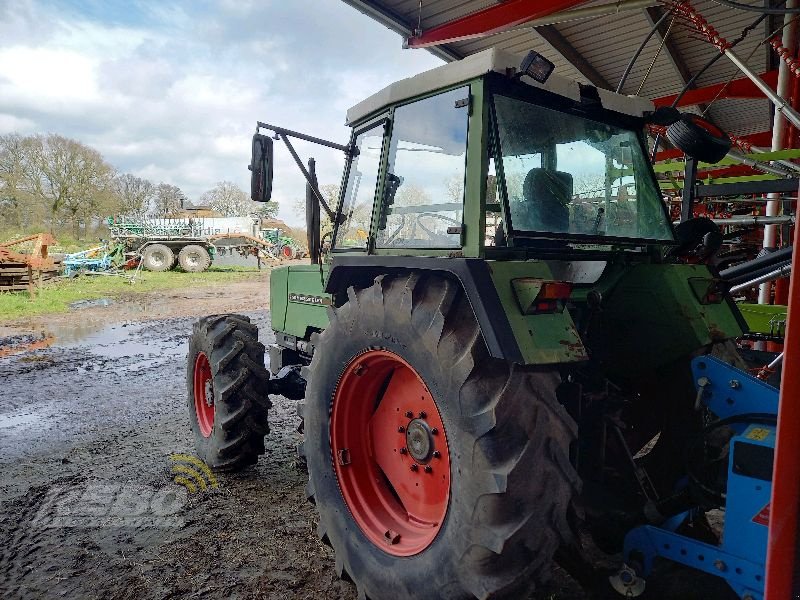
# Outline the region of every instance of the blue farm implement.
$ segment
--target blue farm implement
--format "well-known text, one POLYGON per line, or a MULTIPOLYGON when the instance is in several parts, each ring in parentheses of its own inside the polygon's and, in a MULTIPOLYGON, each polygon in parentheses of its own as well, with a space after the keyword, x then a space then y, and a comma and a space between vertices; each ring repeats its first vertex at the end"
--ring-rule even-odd
POLYGON ((120 254, 113 250, 110 253, 107 246, 99 246, 81 252, 65 255, 62 263, 64 267, 64 275, 67 277, 72 277, 82 273, 95 273, 108 271, 114 264, 114 259, 120 254))
POLYGON ((698 472, 712 460, 707 457, 697 460, 697 454, 689 454, 684 490, 691 498, 701 498, 696 506, 667 519, 657 525, 645 525, 634 528, 626 535, 624 552, 626 565, 617 575, 611 578, 613 587, 625 595, 634 596, 644 591, 644 580, 652 571, 655 558, 665 559, 723 578, 742 600, 762 600, 764 594, 765 570, 778 404, 778 389, 714 357, 705 356, 694 359, 692 369, 697 388, 697 409, 710 411, 717 418, 707 424, 694 449, 698 449, 712 434, 724 431, 729 435, 727 454, 715 458, 716 462, 726 464, 724 488, 710 490, 707 482, 701 482, 698 472), (706 543, 679 533, 679 528, 697 517, 706 507, 709 497, 716 497, 725 508, 724 526, 720 543, 716 545, 706 543))

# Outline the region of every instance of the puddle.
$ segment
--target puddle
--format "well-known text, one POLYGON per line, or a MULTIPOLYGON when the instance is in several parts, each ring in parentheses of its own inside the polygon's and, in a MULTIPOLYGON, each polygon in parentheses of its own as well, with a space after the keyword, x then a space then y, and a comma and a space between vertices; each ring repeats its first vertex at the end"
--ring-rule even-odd
POLYGON ((150 366, 164 362, 185 353, 185 342, 181 340, 161 340, 156 332, 142 332, 146 325, 141 323, 106 325, 87 322, 51 327, 51 332, 56 340, 53 346, 57 348, 85 348, 93 354, 106 358, 142 357, 147 359, 146 364, 150 366))
POLYGON ((115 302, 109 298, 98 298, 100 299, 83 300, 77 301, 69 304, 69 308, 72 310, 79 310, 94 307, 103 307, 112 305, 115 302))
POLYGON ((41 420, 42 416, 34 413, 26 412, 27 413, 8 414, 0 415, 0 429, 4 429, 21 426, 31 425, 41 420))

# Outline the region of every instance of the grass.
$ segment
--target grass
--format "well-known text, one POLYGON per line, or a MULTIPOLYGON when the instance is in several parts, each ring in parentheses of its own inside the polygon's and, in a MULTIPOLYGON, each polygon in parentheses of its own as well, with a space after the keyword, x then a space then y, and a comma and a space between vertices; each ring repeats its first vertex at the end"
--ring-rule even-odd
MULTIPOLYGON (((30 302, 27 292, 0 292, 0 323, 21 318, 68 311, 71 303, 82 300, 89 300, 108 297, 112 298, 131 293, 144 293, 160 290, 187 288, 220 284, 248 279, 258 273, 257 269, 248 267, 212 267, 204 273, 187 273, 179 270, 164 272, 140 272, 136 277, 135 283, 131 283, 129 278, 124 276, 82 276, 72 279, 61 279, 45 282, 34 300, 30 302)), ((133 271, 125 274, 132 275, 133 271)))

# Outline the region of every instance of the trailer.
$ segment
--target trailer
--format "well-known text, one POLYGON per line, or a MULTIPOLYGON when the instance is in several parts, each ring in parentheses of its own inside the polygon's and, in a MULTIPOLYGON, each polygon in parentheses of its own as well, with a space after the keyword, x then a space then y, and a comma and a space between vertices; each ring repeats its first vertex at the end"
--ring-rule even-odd
POLYGON ((179 266, 186 272, 204 272, 212 263, 218 250, 211 239, 217 236, 236 234, 252 236, 256 233, 255 220, 250 217, 216 218, 178 218, 134 219, 123 217, 112 217, 107 221, 113 239, 125 246, 125 250, 139 255, 144 269, 151 271, 167 271, 179 266))

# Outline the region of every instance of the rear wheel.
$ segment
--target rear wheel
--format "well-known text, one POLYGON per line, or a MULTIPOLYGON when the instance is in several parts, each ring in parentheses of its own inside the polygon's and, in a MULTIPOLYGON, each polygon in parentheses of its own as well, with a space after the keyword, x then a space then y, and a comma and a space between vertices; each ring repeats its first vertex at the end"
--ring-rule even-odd
POLYGON ((290 259, 294 259, 297 254, 295 248, 289 245, 286 245, 281 248, 281 253, 283 258, 290 259))
POLYGON ((178 261, 182 269, 187 272, 203 272, 211 265, 211 259, 209 253, 203 246, 195 245, 187 245, 181 249, 178 255, 178 261))
POLYGON ((173 251, 168 246, 161 244, 153 244, 146 247, 142 254, 142 259, 143 267, 149 271, 160 272, 170 270, 175 262, 175 256, 173 251))
POLYGON ((554 370, 513 365, 489 357, 469 304, 458 284, 445 279, 415 275, 379 279, 369 289, 348 291, 349 302, 331 313, 330 325, 318 338, 306 396, 304 452, 310 473, 308 493, 319 509, 321 538, 335 548, 338 575, 353 579, 362 598, 518 598, 531 591, 537 581, 547 578, 556 549, 573 538, 567 515, 580 482, 567 457, 576 426, 554 397, 559 379, 554 370))
POLYGON ((264 346, 259 342, 257 329, 245 315, 211 315, 196 322, 189 344, 187 379, 189 414, 198 456, 214 469, 233 471, 255 463, 259 455, 264 454, 264 435, 268 433, 267 412, 271 405, 267 393, 267 386, 270 376, 264 365, 264 346))

